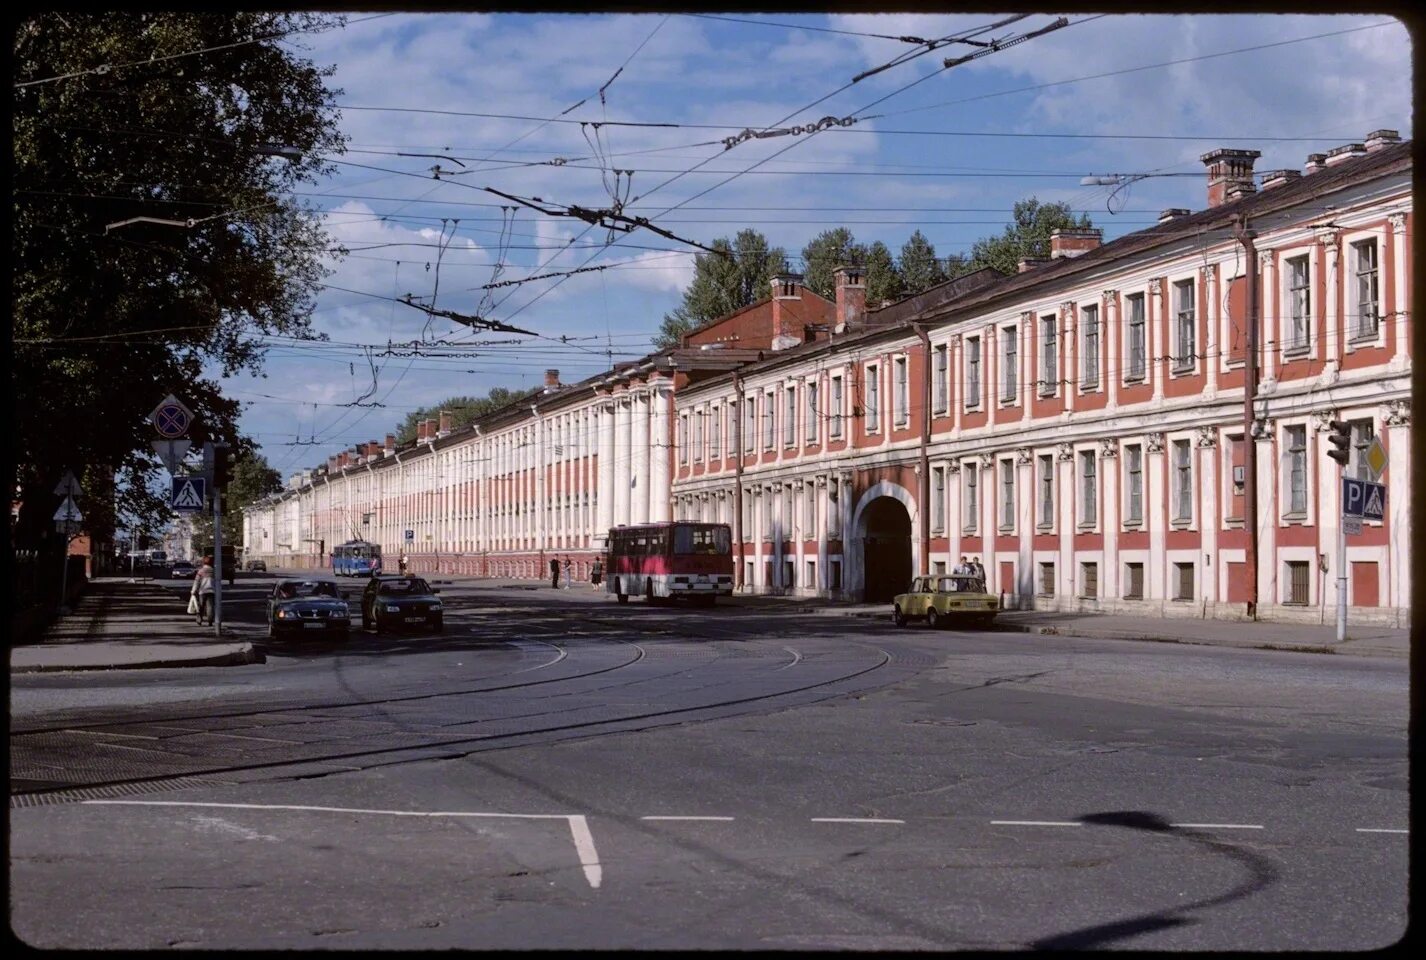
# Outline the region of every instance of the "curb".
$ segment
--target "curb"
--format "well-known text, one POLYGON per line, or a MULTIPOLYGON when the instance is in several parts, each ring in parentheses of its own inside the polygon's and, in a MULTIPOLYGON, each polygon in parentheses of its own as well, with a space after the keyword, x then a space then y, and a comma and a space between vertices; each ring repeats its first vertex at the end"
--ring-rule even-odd
POLYGON ((201 657, 155 660, 119 664, 109 663, 66 664, 54 663, 44 663, 24 665, 10 664, 11 674, 51 672, 75 672, 80 671, 179 668, 206 666, 231 666, 265 662, 265 655, 247 642, 229 651, 219 654, 201 657))

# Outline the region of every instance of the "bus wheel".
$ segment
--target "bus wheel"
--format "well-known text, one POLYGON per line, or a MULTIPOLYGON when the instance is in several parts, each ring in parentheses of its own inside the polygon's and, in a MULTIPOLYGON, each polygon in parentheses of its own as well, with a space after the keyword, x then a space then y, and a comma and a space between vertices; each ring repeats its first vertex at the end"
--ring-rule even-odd
POLYGON ((645 594, 646 602, 653 605, 656 601, 653 584, 651 579, 646 579, 645 594))
POLYGON ((615 581, 615 590, 617 597, 617 602, 620 604, 628 604, 628 594, 623 589, 623 585, 622 581, 615 581))

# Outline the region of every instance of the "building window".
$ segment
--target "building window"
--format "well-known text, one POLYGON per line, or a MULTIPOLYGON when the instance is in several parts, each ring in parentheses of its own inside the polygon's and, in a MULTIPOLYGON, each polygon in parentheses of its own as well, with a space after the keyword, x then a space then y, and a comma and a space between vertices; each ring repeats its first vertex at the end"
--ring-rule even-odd
POLYGON ((804 488, 803 496, 804 510, 804 539, 810 539, 815 535, 817 504, 816 486, 809 482, 804 488))
POLYGON ((1287 590, 1284 603, 1294 605, 1306 605, 1309 601, 1309 587, 1310 565, 1309 561, 1289 561, 1285 563, 1287 569, 1286 584, 1287 590))
POLYGON ((1099 595, 1098 582, 1098 562, 1082 562, 1080 566, 1081 578, 1081 590, 1080 597, 1087 599, 1097 599, 1099 595))
POLYGON ((894 403, 894 416, 896 424, 903 425, 909 420, 909 401, 907 361, 905 358, 897 358, 894 362, 894 386, 895 390, 894 403))
POLYGON ((1087 390, 1097 388, 1099 383, 1100 347, 1098 305, 1087 305, 1082 307, 1080 313, 1083 336, 1081 375, 1081 388, 1087 390))
POLYGON ((753 527, 753 499, 750 491, 745 490, 742 500, 742 529, 740 532, 746 540, 747 534, 753 527))
POLYGON ((1057 318, 1052 314, 1040 317, 1041 357, 1041 366, 1038 384, 1040 396, 1046 396, 1055 394, 1059 377, 1058 364, 1057 318))
POLYGON ((1286 451, 1285 455, 1287 478, 1287 517, 1305 518, 1307 506, 1307 460, 1306 425, 1285 427, 1286 451))
POLYGON ((790 385, 784 388, 785 403, 784 408, 783 439, 785 447, 794 447, 796 442, 795 437, 797 417, 797 390, 795 385, 790 385))
POLYGON ((941 532, 944 528, 945 492, 945 471, 943 467, 935 467, 932 471, 931 525, 934 532, 941 532))
POLYGON ((944 414, 948 409, 948 346, 943 344, 934 348, 934 374, 935 378, 934 395, 934 409, 937 414, 944 414))
POLYGON ((1374 422, 1370 419, 1350 421, 1352 448, 1351 460, 1349 461, 1348 474, 1358 479, 1371 480, 1371 471, 1366 461, 1366 453, 1374 438, 1374 422))
POLYGON ((1286 260, 1288 291, 1287 327, 1284 333, 1284 352, 1303 351, 1309 348, 1310 325, 1310 277, 1308 257, 1304 255, 1286 260))
POLYGON ((877 432, 879 425, 879 369, 875 365, 866 367, 866 399, 865 420, 867 432, 877 432))
POLYGON ((1126 490, 1125 523, 1136 525, 1143 523, 1143 468, 1142 447, 1138 445, 1127 445, 1125 449, 1126 475, 1126 490))
POLYGON ((1174 521, 1179 522, 1191 522, 1193 514, 1193 500, 1191 450, 1190 441, 1185 439, 1173 442, 1173 453, 1175 484, 1175 504, 1174 521))
POLYGON ((829 562, 829 590, 840 590, 842 587, 841 564, 840 559, 831 559, 829 562))
POLYGON ((965 502, 964 531, 973 532, 978 528, 978 465, 971 463, 963 465, 962 471, 965 477, 965 502))
POLYGON ((686 415, 680 417, 679 424, 679 459, 680 463, 684 464, 688 463, 689 454, 688 443, 688 420, 686 415))
POLYGON ((1054 490, 1053 457, 1047 455, 1038 457, 1039 477, 1039 520, 1038 525, 1042 528, 1052 528, 1054 517, 1054 490))
POLYGON ((769 392, 764 395, 763 402, 764 421, 763 430, 763 446, 766 451, 774 448, 775 426, 775 395, 769 392))
POLYGON ((756 448, 757 427, 756 410, 756 395, 748 395, 744 401, 745 410, 744 423, 744 451, 753 452, 756 448))
POLYGON ((707 413, 703 410, 693 411, 693 461, 698 462, 703 461, 703 423, 707 413))
POLYGON ((1012 402, 1016 399, 1018 387, 1018 346, 1017 329, 1014 325, 1003 329, 1002 372, 1002 401, 1007 403, 1012 402))
POLYGON ((805 435, 807 444, 817 444, 819 433, 818 383, 814 381, 806 384, 804 388, 806 399, 806 412, 805 435))
POLYGON ((1174 284, 1175 306, 1175 350, 1173 360, 1173 371, 1178 372, 1193 371, 1195 364, 1195 348, 1196 318, 1194 280, 1186 280, 1174 284))
POLYGON ((806 578, 804 582, 808 587, 816 587, 816 561, 812 560, 807 560, 805 564, 805 572, 806 578))
POLYGON ((783 586, 787 589, 794 589, 796 585, 795 582, 795 565, 793 560, 784 560, 783 566, 784 582, 783 586))
POLYGON ((831 412, 830 435, 835 438, 841 438, 842 432, 843 385, 841 376, 831 378, 831 412))
POLYGON ((1014 463, 1010 460, 1000 460, 1001 478, 1001 529, 1006 530, 1013 529, 1015 518, 1015 488, 1014 463))
POLYGON ((721 445, 721 425, 723 410, 721 406, 712 407, 709 423, 709 457, 715 459, 721 457, 724 452, 721 445))
POLYGON ((1194 563, 1174 563, 1175 591, 1173 600, 1190 601, 1194 599, 1194 563))
POLYGON ((1080 453, 1081 477, 1081 499, 1080 526, 1093 526, 1097 519, 1097 487, 1096 458, 1093 451, 1084 451, 1080 453))
POLYGON ((975 408, 979 406, 981 401, 981 341, 979 337, 966 339, 966 408, 975 408))
POLYGON ((1144 589, 1143 585, 1144 579, 1144 563, 1126 563, 1125 568, 1126 575, 1125 579, 1126 587, 1124 599, 1143 599, 1144 589))
POLYGON ((1378 258, 1377 240, 1371 239, 1352 244, 1356 310, 1349 328, 1350 339, 1374 339, 1378 333, 1380 314, 1378 258))
POLYGON ((1041 596, 1053 596, 1055 591, 1055 565, 1051 562, 1043 562, 1039 564, 1040 575, 1039 586, 1039 592, 1041 596))
POLYGON ((1128 359, 1126 381, 1141 381, 1146 377, 1147 357, 1145 307, 1145 298, 1143 293, 1126 296, 1125 303, 1128 359))

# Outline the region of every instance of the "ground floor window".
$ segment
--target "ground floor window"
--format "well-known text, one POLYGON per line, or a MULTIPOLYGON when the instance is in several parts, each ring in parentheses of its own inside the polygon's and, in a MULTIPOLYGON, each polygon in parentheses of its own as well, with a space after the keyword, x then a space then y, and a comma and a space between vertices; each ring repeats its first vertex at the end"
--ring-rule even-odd
POLYGON ((1098 599, 1098 564, 1094 562, 1082 562, 1081 567, 1081 598, 1098 599))
POLYGON ((816 561, 812 560, 807 560, 805 567, 805 582, 807 586, 816 586, 816 561))
POLYGON ((1194 565, 1190 563, 1175 563, 1175 591, 1173 599, 1178 600, 1192 600, 1194 596, 1194 565))
POLYGON ((1286 565, 1287 570, 1286 583, 1287 590, 1284 602, 1288 604, 1304 605, 1308 604, 1310 565, 1309 561, 1287 561, 1286 565))
POLYGON ((840 560, 834 559, 829 561, 829 587, 833 590, 840 590, 842 587, 842 566, 840 560))
POLYGON ((935 561, 933 564, 933 573, 938 575, 946 573, 946 565, 944 561, 935 561))
POLYGON ((785 560, 783 566, 784 582, 783 586, 788 589, 792 589, 795 585, 795 568, 794 561, 790 560, 785 560))
POLYGON ((1125 599, 1143 599, 1144 591, 1143 583, 1144 565, 1140 563, 1126 563, 1125 569, 1126 574, 1125 579, 1126 586, 1125 599))
POLYGON ((1043 562, 1039 564, 1040 570, 1040 578, 1039 591, 1042 596, 1052 596, 1055 591, 1055 563, 1043 562))

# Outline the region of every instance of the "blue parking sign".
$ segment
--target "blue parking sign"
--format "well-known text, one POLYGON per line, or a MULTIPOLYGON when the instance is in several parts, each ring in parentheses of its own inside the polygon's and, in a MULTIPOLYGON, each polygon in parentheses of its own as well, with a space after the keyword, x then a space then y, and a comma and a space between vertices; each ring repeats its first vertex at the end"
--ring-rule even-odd
POLYGON ((1354 517, 1367 520, 1382 521, 1384 517, 1387 494, 1386 485, 1350 478, 1342 477, 1342 516, 1347 517, 1354 517))

